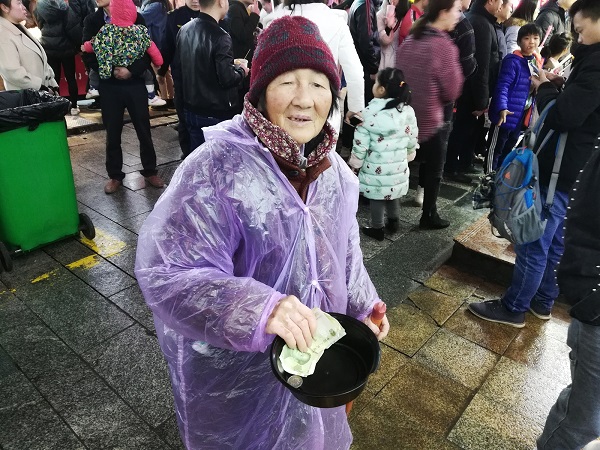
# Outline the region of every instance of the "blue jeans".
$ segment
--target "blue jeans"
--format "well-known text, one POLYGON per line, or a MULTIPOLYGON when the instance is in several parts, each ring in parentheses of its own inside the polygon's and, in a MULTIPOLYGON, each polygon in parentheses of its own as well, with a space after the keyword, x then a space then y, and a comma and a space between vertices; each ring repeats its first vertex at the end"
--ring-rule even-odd
POLYGON ((548 450, 579 449, 600 436, 600 326, 594 326, 585 324, 573 318, 568 333, 567 343, 571 348, 570 356, 572 382, 560 394, 555 404, 551 409, 542 434, 537 441, 537 450, 548 450))
MULTIPOLYGON (((563 235, 564 218, 566 214, 569 198, 567 193, 556 190, 553 203, 549 211, 543 210, 542 217, 548 219, 543 236, 537 241, 527 244, 515 246, 516 259, 511 284, 502 299, 504 305, 510 312, 526 312, 529 308, 532 301, 547 309, 551 309, 559 291, 556 280, 555 269, 564 249, 563 235)), ((542 205, 545 201, 547 189, 541 187, 541 195, 542 205)))
POLYGON ((229 117, 225 117, 221 118, 201 116, 187 110, 184 110, 185 118, 185 125, 189 133, 190 139, 190 151, 193 151, 205 142, 204 134, 201 128, 211 126, 232 118, 233 114, 229 117))

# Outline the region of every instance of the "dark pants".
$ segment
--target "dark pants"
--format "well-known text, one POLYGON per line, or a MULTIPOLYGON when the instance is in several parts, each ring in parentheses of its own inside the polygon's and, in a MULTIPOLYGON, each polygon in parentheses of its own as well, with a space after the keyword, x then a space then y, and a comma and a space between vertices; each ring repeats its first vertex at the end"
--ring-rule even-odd
POLYGON ((101 80, 98 88, 100 95, 104 100, 101 105, 102 118, 106 131, 106 168, 108 175, 111 179, 122 180, 125 176, 122 170, 123 158, 121 143, 121 136, 124 124, 124 112, 126 107, 140 143, 140 156, 143 169, 139 172, 145 177, 157 174, 156 165, 156 155, 151 136, 150 121, 147 100, 147 91, 142 79, 137 83, 124 83, 106 82, 101 80))
POLYGON ((182 92, 178 89, 176 84, 174 84, 174 103, 179 122, 179 125, 177 130, 178 134, 178 138, 182 152, 182 159, 188 156, 191 152, 190 135, 186 124, 184 108, 183 103, 183 98, 182 92))
POLYGON ((457 102, 452 131, 449 138, 447 153, 447 159, 444 170, 448 173, 461 172, 465 172, 469 170, 473 161, 473 153, 482 128, 484 124, 484 117, 478 118, 473 115, 471 107, 460 99, 457 102))
POLYGON ((68 99, 71 103, 72 108, 77 108, 78 92, 78 88, 75 73, 75 55, 72 56, 64 57, 60 58, 47 56, 48 62, 54 73, 57 84, 60 84, 61 74, 61 65, 67 83, 69 95, 68 99))
POLYGON ((439 195, 440 186, 446 155, 449 123, 445 123, 443 127, 433 136, 425 142, 420 143, 420 147, 417 151, 417 156, 420 162, 419 169, 419 185, 424 188, 423 211, 424 215, 429 215, 433 213, 437 210, 437 199, 439 195))
POLYGON ((217 117, 210 117, 202 116, 184 109, 186 124, 190 138, 190 148, 192 152, 205 142, 204 134, 202 128, 218 124, 223 121, 231 119, 235 115, 234 111, 230 114, 221 114, 217 117))
POLYGON ((488 149, 484 166, 485 173, 488 173, 499 168, 505 158, 515 146, 519 139, 521 126, 519 126, 514 129, 509 129, 492 125, 488 138, 488 149))

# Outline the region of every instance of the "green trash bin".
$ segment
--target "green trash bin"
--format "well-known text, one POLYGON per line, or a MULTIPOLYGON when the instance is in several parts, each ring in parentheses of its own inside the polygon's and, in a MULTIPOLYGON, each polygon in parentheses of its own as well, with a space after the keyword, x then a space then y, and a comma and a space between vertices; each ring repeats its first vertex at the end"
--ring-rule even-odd
POLYGON ((12 268, 11 254, 20 251, 27 251, 69 236, 76 235, 81 230, 87 238, 93 239, 96 232, 88 216, 78 213, 72 168, 70 158, 64 117, 70 107, 70 102, 66 99, 31 90, 0 92, 0 259, 6 271, 12 268), (20 106, 10 107, 16 103, 20 106))

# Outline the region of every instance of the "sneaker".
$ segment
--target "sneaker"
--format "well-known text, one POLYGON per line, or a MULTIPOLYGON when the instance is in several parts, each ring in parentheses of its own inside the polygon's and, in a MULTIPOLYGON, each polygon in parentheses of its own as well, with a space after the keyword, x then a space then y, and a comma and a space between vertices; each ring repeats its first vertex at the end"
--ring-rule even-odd
POLYGON ((414 201, 414 202, 417 206, 421 206, 423 205, 424 195, 424 188, 420 186, 417 187, 416 195, 414 201))
POLYGON ((370 237, 379 241, 383 241, 385 237, 383 228, 363 227, 361 227, 361 231, 366 235, 370 237))
POLYGON ((109 195, 115 193, 123 183, 119 180, 115 179, 110 179, 106 184, 104 188, 104 192, 109 195))
POLYGON ((151 175, 153 176, 145 177, 146 182, 152 186, 156 188, 164 188, 165 184, 163 180, 157 175, 151 175))
POLYGON ((76 116, 80 114, 80 109, 77 107, 73 108, 71 108, 70 113, 71 116, 76 116))
POLYGON ((480 318, 487 321, 499 323, 519 328, 523 328, 525 325, 525 313, 515 313, 511 312, 503 305, 501 299, 474 303, 469 304, 467 308, 471 313, 480 318))
POLYGON ((86 94, 86 99, 91 99, 99 97, 99 91, 96 89, 90 88, 86 94))
POLYGON ((154 98, 149 98, 148 101, 148 105, 151 106, 162 106, 166 105, 166 101, 157 96, 152 97, 154 98))
POLYGON ((545 307, 537 303, 532 301, 529 308, 529 312, 539 319, 544 320, 549 320, 551 317, 551 309, 545 307))

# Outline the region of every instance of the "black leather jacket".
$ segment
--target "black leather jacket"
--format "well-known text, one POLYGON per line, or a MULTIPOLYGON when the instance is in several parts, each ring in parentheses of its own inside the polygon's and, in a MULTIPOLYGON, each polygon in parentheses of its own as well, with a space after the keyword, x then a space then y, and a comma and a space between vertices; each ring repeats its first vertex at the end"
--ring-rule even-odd
POLYGON ((238 110, 239 102, 238 88, 242 85, 244 78, 244 70, 233 65, 232 41, 228 33, 221 28, 216 20, 207 14, 200 12, 197 18, 192 20, 182 27, 177 37, 176 52, 176 59, 186 63, 180 65, 181 69, 180 79, 176 81, 181 88, 184 104, 184 108, 199 115, 220 118, 227 117, 238 110))

